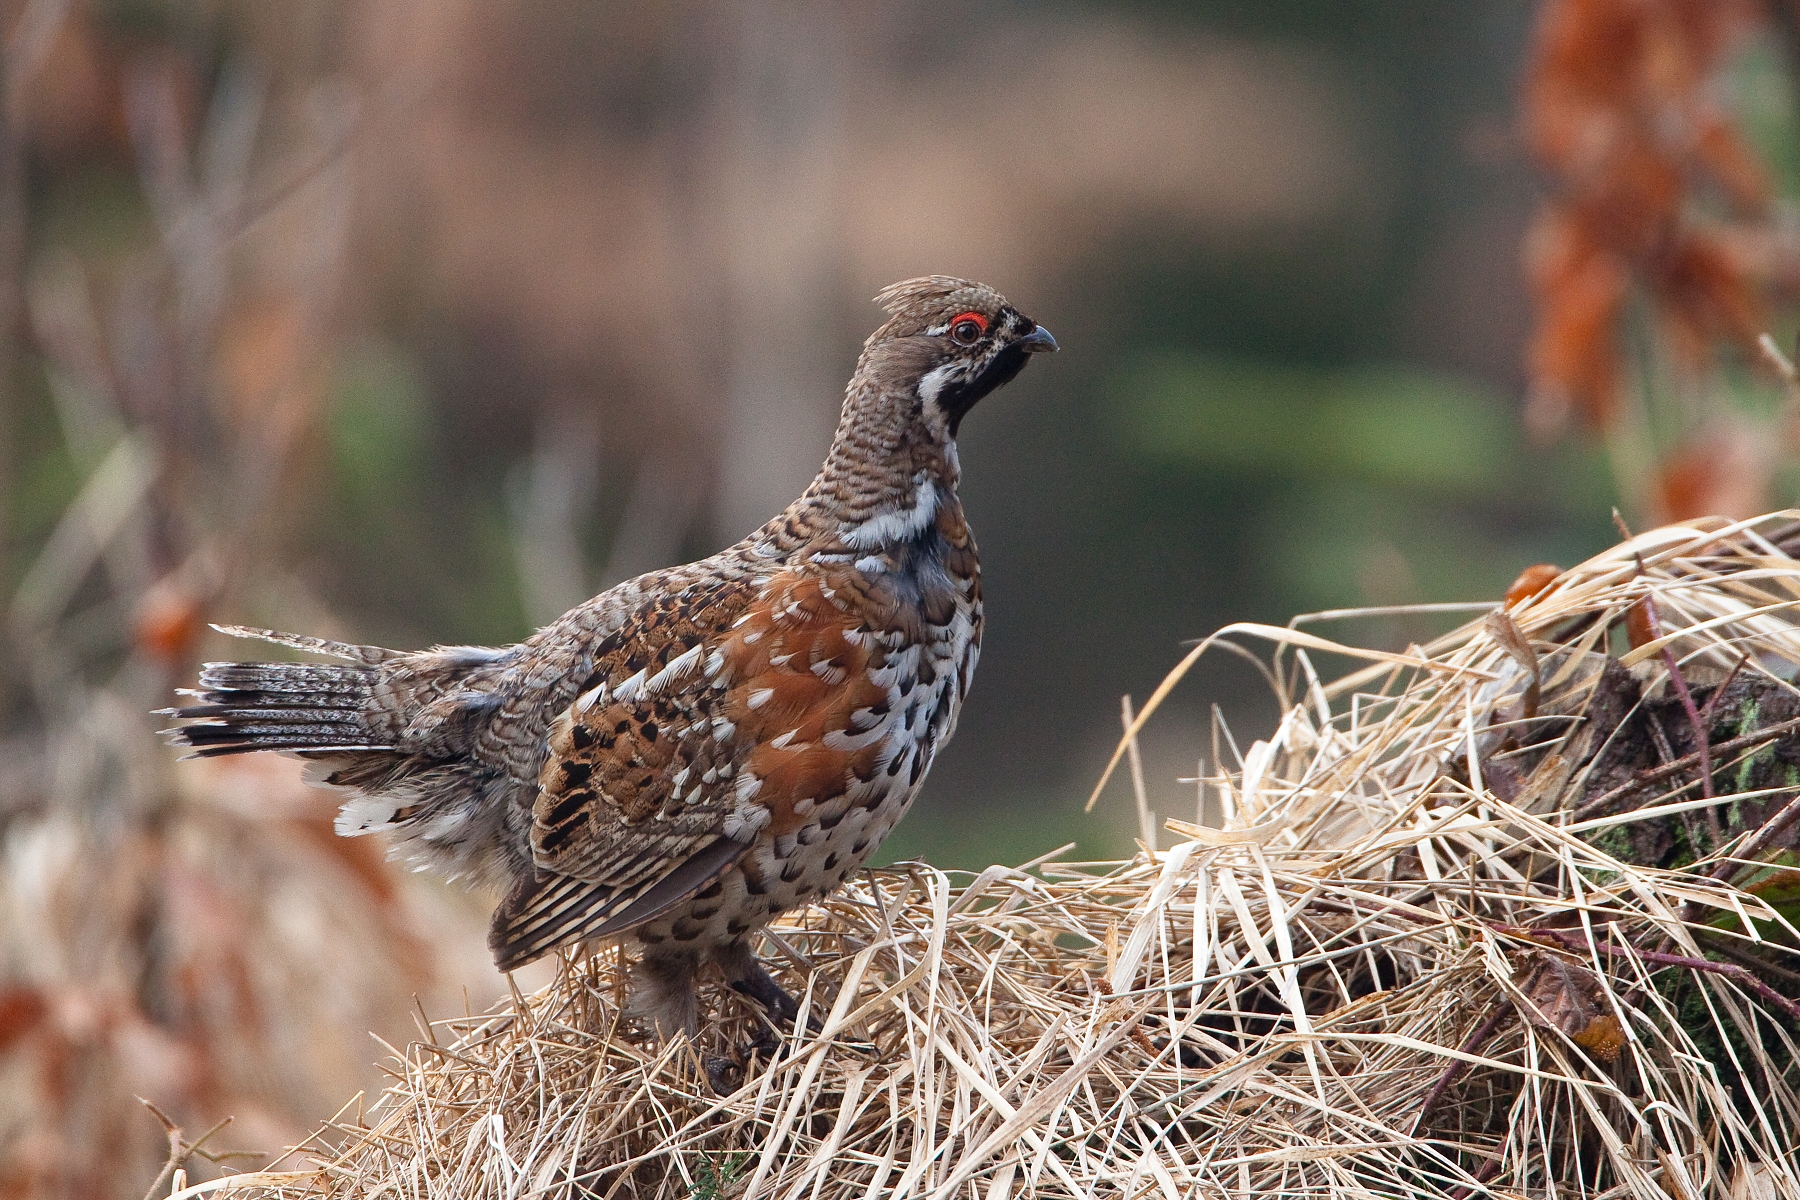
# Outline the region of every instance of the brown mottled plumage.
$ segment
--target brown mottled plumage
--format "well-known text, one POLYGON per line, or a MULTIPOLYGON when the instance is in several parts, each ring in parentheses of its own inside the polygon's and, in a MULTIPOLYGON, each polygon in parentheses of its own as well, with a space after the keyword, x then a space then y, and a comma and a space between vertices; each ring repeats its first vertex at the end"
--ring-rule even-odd
POLYGON ((865 861, 910 804, 934 756, 950 737, 977 658, 982 616, 977 553, 957 496, 957 424, 975 402, 1016 375, 1033 352, 1056 348, 1051 336, 985 285, 931 276, 891 286, 877 298, 891 316, 865 343, 830 453, 815 480, 787 510, 738 544, 702 561, 648 574, 609 589, 513 647, 398 652, 236 627, 225 630, 344 660, 349 664, 209 663, 173 737, 202 756, 277 748, 310 758, 316 781, 348 791, 337 829, 350 835, 387 830, 421 863, 505 889, 489 938, 499 966, 508 970, 570 943, 625 935, 643 948, 636 1007, 664 1036, 698 1029, 692 978, 703 962, 718 962, 730 982, 788 1019, 796 1006, 752 960, 746 939, 778 914, 828 892, 865 861))

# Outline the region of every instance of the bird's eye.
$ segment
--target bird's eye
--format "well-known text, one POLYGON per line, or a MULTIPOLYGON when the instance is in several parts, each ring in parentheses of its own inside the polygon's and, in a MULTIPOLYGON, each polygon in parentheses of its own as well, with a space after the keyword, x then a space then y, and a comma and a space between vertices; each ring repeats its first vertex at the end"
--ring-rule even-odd
POLYGON ((959 315, 951 322, 950 333, 953 340, 964 346, 974 345, 987 330, 987 320, 978 313, 971 312, 959 315))

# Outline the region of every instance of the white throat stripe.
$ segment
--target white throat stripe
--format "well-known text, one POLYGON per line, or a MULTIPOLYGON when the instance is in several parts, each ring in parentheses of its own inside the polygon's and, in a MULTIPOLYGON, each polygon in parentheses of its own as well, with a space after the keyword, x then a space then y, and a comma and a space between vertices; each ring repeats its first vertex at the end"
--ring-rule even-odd
POLYGON ((933 405, 944 386, 952 376, 960 371, 960 364, 946 363, 935 368, 921 377, 917 390, 922 402, 933 405))
POLYGON ((843 532, 842 541, 854 549, 868 549, 917 536, 935 520, 939 499, 934 482, 929 478, 921 478, 917 480, 914 503, 910 509, 892 509, 880 513, 843 532))

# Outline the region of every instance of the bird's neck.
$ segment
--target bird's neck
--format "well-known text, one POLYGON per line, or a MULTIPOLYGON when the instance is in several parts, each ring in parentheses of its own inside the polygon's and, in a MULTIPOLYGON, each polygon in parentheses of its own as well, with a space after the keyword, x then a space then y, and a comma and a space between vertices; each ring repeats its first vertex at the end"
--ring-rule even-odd
POLYGON ((934 523, 942 506, 961 506, 956 494, 961 472, 954 440, 936 435, 920 420, 897 421, 894 414, 911 410, 911 404, 873 402, 877 397, 857 395, 854 386, 829 453, 814 481, 789 509, 754 536, 772 548, 793 552, 804 545, 860 553, 916 538, 934 523))
POLYGON ((923 438, 919 444, 894 446, 888 453, 867 454, 854 445, 836 444, 803 499, 810 499, 819 533, 855 551, 869 551, 914 539, 935 524, 940 507, 959 504, 957 490, 960 474, 954 441, 935 444, 923 438))

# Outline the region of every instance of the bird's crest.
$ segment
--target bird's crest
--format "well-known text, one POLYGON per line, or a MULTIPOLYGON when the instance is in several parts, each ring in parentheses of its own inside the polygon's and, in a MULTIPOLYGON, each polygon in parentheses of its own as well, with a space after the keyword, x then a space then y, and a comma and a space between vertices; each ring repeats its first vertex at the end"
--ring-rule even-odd
POLYGON ((981 283, 950 276, 932 275, 894 283, 882 289, 874 298, 891 317, 871 338, 871 342, 897 336, 908 336, 940 323, 956 313, 971 311, 993 316, 1006 305, 1005 299, 991 287, 981 283))

